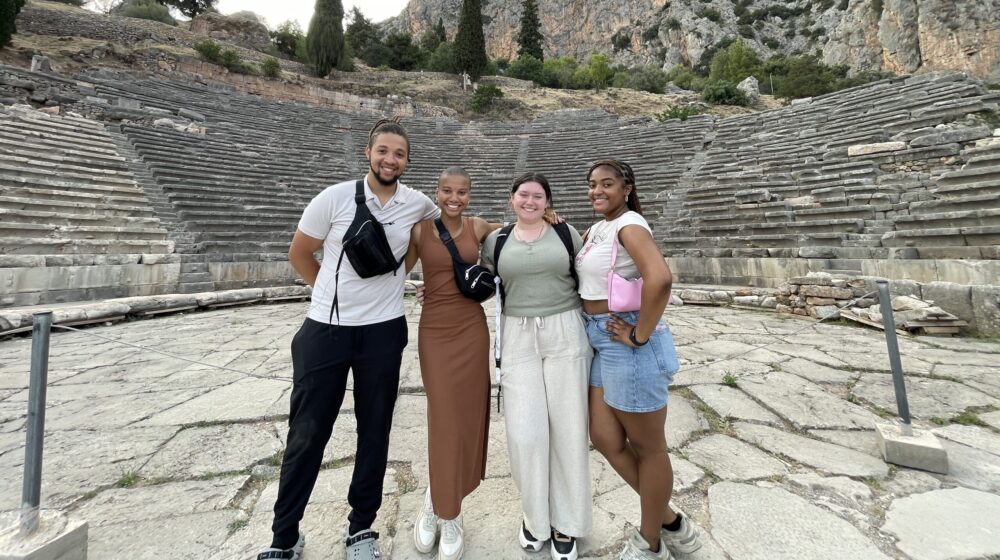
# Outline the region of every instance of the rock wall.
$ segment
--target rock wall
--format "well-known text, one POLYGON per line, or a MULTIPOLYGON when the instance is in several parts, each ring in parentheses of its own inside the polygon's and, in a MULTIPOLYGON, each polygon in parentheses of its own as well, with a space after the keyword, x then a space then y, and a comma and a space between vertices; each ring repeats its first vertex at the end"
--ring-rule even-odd
MULTIPOLYGON (((914 72, 920 70, 958 70, 986 80, 1000 80, 1000 0, 958 2, 954 0, 882 0, 880 13, 874 0, 798 1, 793 2, 710 0, 706 2, 686 2, 665 0, 540 0, 538 6, 547 57, 567 55, 582 59, 597 51, 609 55, 620 64, 696 65, 704 53, 723 38, 741 36, 763 56, 796 53, 816 53, 828 64, 847 64, 855 71, 914 72), (616 36, 628 47, 616 49, 611 40, 616 36)), ((483 9, 489 55, 495 58, 516 58, 521 0, 490 0, 483 9)), ((418 34, 442 17, 450 37, 454 35, 462 0, 412 0, 400 15, 382 24, 389 29, 401 29, 418 34)))

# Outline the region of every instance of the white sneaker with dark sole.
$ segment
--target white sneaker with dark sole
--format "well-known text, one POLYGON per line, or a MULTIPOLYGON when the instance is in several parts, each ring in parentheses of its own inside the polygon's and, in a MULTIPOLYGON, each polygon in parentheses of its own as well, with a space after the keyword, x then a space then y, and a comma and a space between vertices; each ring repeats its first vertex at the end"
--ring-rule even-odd
POLYGON ((521 547, 527 551, 532 552, 537 552, 541 550, 544 545, 546 538, 544 541, 537 538, 529 532, 524 521, 522 521, 522 525, 518 533, 518 540, 521 547))
POLYGON ((550 552, 552 560, 577 560, 578 555, 577 538, 562 534, 553 528, 550 538, 550 552))
POLYGON ((295 545, 289 549, 268 548, 262 551, 257 555, 256 560, 299 560, 305 545, 304 534, 300 533, 299 538, 295 545))

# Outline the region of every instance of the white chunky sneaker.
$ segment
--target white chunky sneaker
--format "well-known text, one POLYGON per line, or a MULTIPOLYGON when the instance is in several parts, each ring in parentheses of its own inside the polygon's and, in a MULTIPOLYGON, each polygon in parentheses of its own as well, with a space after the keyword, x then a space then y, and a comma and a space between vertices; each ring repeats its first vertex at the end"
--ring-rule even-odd
POLYGON ((440 522, 441 534, 440 541, 438 545, 438 560, 460 560, 464 551, 464 528, 462 523, 461 516, 453 520, 446 520, 442 519, 440 522))
POLYGON ((531 552, 537 552, 541 550, 544 545, 546 539, 540 539, 536 537, 529 532, 524 521, 522 521, 522 525, 518 533, 518 540, 521 547, 525 550, 531 552))
POLYGON ((426 554, 432 550, 437 541, 439 525, 439 519, 434 513, 429 486, 425 494, 423 505, 414 524, 413 535, 415 548, 421 553, 426 554))
POLYGON ((655 552, 651 551, 645 539, 639 533, 634 527, 630 532, 629 538, 627 539, 624 547, 619 556, 619 560, 673 560, 673 556, 660 538, 659 551, 655 552))
POLYGON ((700 534, 698 530, 689 519, 678 513, 681 520, 681 526, 679 530, 675 531, 669 531, 661 527, 660 536, 662 541, 674 552, 681 554, 689 554, 699 549, 702 545, 700 534))
POLYGON ((578 560, 578 554, 577 539, 571 536, 565 535, 557 530, 552 528, 550 554, 553 560, 578 560))

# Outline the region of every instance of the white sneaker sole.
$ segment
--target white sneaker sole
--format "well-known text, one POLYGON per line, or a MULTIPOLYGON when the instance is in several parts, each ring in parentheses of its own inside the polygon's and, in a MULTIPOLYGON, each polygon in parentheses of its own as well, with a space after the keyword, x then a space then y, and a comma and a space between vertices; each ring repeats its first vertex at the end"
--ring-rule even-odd
POLYGON ((429 545, 421 545, 420 535, 419 522, 414 524, 413 533, 413 539, 414 545, 417 551, 423 554, 431 553, 437 543, 438 537, 437 532, 429 545))
POLYGON ((464 539, 462 543, 456 553, 450 554, 446 554, 443 549, 439 545, 437 560, 460 560, 464 552, 464 539))
POLYGON ((545 541, 528 541, 524 535, 524 525, 518 531, 518 538, 520 546, 527 551, 534 552, 539 552, 544 546, 545 541))

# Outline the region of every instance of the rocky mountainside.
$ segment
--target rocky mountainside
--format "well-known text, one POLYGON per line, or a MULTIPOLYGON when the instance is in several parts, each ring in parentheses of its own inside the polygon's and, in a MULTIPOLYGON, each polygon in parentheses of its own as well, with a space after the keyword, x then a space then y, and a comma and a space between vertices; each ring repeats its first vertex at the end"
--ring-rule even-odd
MULTIPOLYGON (((743 36, 764 58, 773 54, 816 53, 828 64, 846 64, 856 71, 876 70, 900 73, 935 70, 958 70, 989 81, 1000 80, 1000 0, 537 0, 547 56, 570 55, 582 60, 594 52, 609 54, 617 64, 697 64, 705 52, 725 37, 743 36)), ((483 0, 488 52, 492 58, 516 58, 518 34, 522 0, 483 0)), ((411 0, 400 15, 383 23, 387 29, 401 29, 417 35, 442 17, 451 37, 455 31, 462 0, 411 0)))

